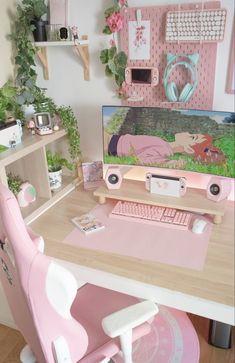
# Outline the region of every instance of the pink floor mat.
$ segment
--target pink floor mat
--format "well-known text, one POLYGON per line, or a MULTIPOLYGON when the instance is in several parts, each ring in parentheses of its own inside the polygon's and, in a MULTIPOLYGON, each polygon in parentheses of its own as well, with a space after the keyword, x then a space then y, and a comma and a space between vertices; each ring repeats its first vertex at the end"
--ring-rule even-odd
MULTIPOLYGON (((209 240, 212 228, 212 224, 209 220, 205 230, 201 235, 194 234, 190 229, 186 231, 173 228, 169 228, 160 226, 154 226, 143 223, 126 221, 110 218, 109 214, 114 205, 111 201, 103 205, 99 205, 92 209, 91 213, 97 217, 106 227, 102 230, 86 235, 76 228, 65 238, 64 242, 77 246, 90 249, 113 253, 120 255, 129 256, 145 260, 154 261, 171 265, 198 270, 203 270, 209 240)), ((199 216, 205 220, 206 217, 199 216)))
MULTIPOLYGON (((177 310, 160 306, 159 308, 159 312, 151 326, 152 328, 151 332, 137 341, 133 345, 133 362, 138 363, 198 363, 199 359, 200 349, 197 335, 193 327, 191 322, 185 313, 177 310)), ((116 363, 124 363, 121 354, 119 354, 111 359, 116 363)))

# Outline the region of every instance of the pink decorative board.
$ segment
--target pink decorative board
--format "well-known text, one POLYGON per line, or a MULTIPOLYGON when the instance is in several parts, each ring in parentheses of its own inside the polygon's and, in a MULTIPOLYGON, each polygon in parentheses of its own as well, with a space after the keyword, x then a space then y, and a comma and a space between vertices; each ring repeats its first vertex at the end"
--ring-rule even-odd
MULTIPOLYGON (((65 238, 64 242, 75 246, 133 257, 145 260, 154 261, 171 265, 197 270, 203 270, 204 263, 206 256, 209 238, 211 233, 212 225, 209 220, 205 232, 200 235, 195 234, 190 230, 184 231, 173 228, 162 227, 136 222, 132 222, 109 218, 109 214, 114 206, 114 202, 110 201, 103 205, 99 205, 92 209, 91 213, 106 226, 101 230, 88 235, 83 234, 80 230, 76 228, 65 238)), ((199 218, 205 218, 200 216, 199 218)))
MULTIPOLYGON (((213 101, 216 60, 217 44, 215 43, 194 42, 190 43, 167 43, 165 40, 165 35, 166 15, 168 11, 187 10, 202 9, 202 3, 196 4, 181 4, 179 9, 179 4, 165 6, 134 8, 128 8, 123 10, 124 24, 123 28, 120 32, 121 49, 129 56, 128 67, 154 67, 158 68, 159 74, 159 84, 153 87, 142 85, 126 85, 127 95, 136 101, 123 100, 123 105, 130 106, 150 106, 197 109, 212 109, 213 101), (166 62, 166 53, 172 53, 177 55, 199 53, 199 61, 197 65, 197 74, 198 82, 197 87, 193 95, 188 102, 169 102, 166 97, 162 81, 166 62), (144 47, 146 47, 150 40, 150 59, 148 59, 148 51, 143 48, 142 59, 140 54, 133 60, 133 50, 130 51, 129 46, 130 41, 129 36, 133 36, 130 31, 130 27, 137 22, 136 13, 137 9, 141 9, 141 21, 145 24, 150 24, 150 39, 146 36, 144 47)), ((184 85, 191 81, 187 71, 180 66, 175 68, 172 72, 170 81, 175 82, 180 93, 184 85)), ((220 8, 220 1, 203 2, 204 9, 211 9, 220 8)))

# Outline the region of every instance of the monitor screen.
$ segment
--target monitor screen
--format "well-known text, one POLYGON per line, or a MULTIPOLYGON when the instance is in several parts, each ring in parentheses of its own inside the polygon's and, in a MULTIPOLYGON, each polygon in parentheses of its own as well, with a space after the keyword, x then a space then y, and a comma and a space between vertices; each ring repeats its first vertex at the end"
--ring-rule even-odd
POLYGON ((235 113, 229 112, 177 109, 149 107, 102 106, 103 127, 104 163, 111 164, 151 166, 161 168, 183 170, 229 177, 235 177, 235 113))
POLYGON ((34 114, 34 118, 35 124, 37 128, 47 127, 51 127, 52 126, 51 121, 50 114, 47 112, 44 112, 40 113, 36 113, 34 114))

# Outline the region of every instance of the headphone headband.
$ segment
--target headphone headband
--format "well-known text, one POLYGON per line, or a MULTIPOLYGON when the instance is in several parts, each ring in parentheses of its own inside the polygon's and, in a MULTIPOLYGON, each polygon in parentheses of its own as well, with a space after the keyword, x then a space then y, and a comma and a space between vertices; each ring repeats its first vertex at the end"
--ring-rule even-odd
POLYGON ((185 66, 185 68, 189 69, 191 74, 193 84, 194 82, 195 84, 197 77, 197 73, 195 68, 189 63, 185 61, 179 61, 172 65, 168 65, 165 70, 164 75, 164 81, 163 79, 164 85, 168 83, 168 80, 170 75, 175 67, 181 65, 185 66))
POLYGON ((195 90, 197 86, 197 74, 196 65, 198 61, 199 57, 198 53, 186 55, 176 55, 168 52, 167 57, 167 63, 166 67, 164 71, 163 79, 163 83, 165 90, 166 96, 170 102, 188 102, 195 90), (174 81, 169 82, 169 78, 171 74, 175 67, 181 65, 190 71, 191 75, 191 82, 186 82, 180 93, 178 90, 176 83, 174 81))
POLYGON ((197 53, 188 55, 173 55, 172 53, 168 53, 167 56, 167 65, 164 72, 163 81, 164 87, 166 87, 170 75, 173 70, 176 66, 181 65, 185 66, 185 68, 189 69, 192 77, 192 81, 195 89, 197 85, 197 73, 195 65, 198 62, 199 56, 197 53), (186 60, 180 59, 177 61, 175 61, 179 58, 184 58, 188 59, 188 61, 186 60), (173 64, 171 63, 176 62, 173 64))

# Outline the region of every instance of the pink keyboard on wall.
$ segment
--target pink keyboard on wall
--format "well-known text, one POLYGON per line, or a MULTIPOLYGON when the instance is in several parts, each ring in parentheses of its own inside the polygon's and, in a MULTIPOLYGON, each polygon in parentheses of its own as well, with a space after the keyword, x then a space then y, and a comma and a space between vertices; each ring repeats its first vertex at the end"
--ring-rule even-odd
POLYGON ((113 209, 109 215, 112 218, 117 218, 125 220, 134 221, 142 223, 148 223, 154 225, 160 225, 165 227, 179 229, 188 230, 190 223, 192 214, 190 213, 172 208, 165 207, 133 202, 123 201, 118 201, 113 209))

